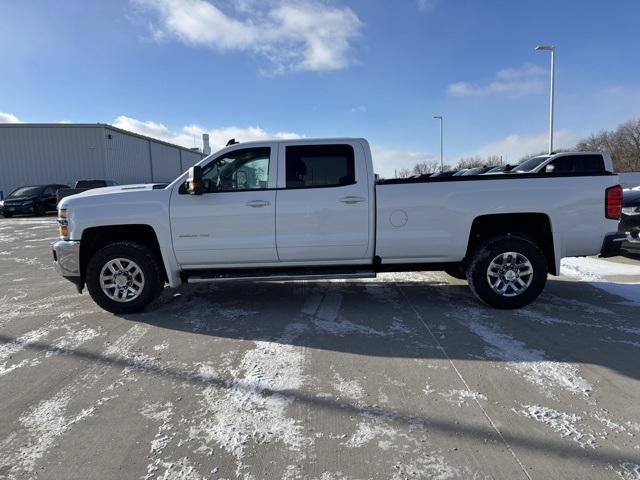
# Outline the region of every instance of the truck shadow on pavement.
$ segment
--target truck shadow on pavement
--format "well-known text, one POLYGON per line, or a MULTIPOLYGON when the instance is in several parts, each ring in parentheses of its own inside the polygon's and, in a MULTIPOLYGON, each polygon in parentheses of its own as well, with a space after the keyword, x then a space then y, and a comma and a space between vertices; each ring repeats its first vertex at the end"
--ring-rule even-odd
MULTIPOLYGON (((632 379, 640 380, 640 364, 637 360, 640 344, 640 319, 637 315, 638 304, 598 288, 593 283, 555 280, 550 280, 544 293, 535 303, 522 310, 497 310, 484 306, 471 295, 466 284, 428 280, 400 281, 263 283, 230 283, 168 290, 149 312, 123 317, 163 328, 223 338, 275 342, 316 349, 377 357, 448 358, 475 361, 524 362, 550 361, 598 365, 618 372, 632 379)), ((640 284, 626 287, 640 289, 640 284)))

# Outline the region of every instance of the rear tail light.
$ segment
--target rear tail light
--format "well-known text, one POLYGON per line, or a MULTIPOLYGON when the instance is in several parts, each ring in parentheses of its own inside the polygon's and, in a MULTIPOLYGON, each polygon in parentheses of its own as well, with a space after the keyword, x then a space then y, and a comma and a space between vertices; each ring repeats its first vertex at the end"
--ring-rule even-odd
POLYGON ((621 217, 623 198, 623 191, 621 185, 617 185, 612 187, 607 188, 605 192, 605 214, 606 218, 611 219, 619 220, 621 217))

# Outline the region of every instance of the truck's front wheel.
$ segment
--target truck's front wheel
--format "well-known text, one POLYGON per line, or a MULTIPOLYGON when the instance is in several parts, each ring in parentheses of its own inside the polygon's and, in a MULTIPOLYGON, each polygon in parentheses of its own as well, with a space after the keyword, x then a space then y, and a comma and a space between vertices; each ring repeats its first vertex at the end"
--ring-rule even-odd
POLYGON ((467 279, 473 293, 481 300, 491 306, 503 309, 512 309, 524 307, 536 299, 545 287, 548 271, 545 256, 539 248, 527 239, 511 236, 505 236, 491 239, 483 243, 477 248, 467 271, 467 279))
POLYGON ((97 251, 91 258, 87 266, 86 277, 87 288, 93 300, 104 309, 113 313, 132 313, 141 311, 159 295, 164 285, 160 263, 156 255, 143 245, 131 242, 118 242, 106 246, 97 251))

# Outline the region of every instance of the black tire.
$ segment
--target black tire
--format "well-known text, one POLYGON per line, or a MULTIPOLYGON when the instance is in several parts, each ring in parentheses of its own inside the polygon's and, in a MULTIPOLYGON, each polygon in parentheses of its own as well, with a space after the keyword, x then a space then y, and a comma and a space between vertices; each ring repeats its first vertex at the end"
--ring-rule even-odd
POLYGON ((37 204, 35 207, 34 212, 36 216, 45 216, 47 212, 46 208, 45 206, 41 204, 37 204))
POLYGON ((161 263, 158 257, 149 249, 145 246, 134 242, 117 242, 106 246, 97 251, 88 262, 86 273, 86 285, 92 299, 102 308, 113 313, 134 313, 142 311, 155 299, 160 295, 164 287, 164 283, 161 263), (104 292, 100 284, 100 275, 103 268, 108 262, 118 258, 126 259, 135 262, 142 272, 144 280, 144 285, 137 297, 125 302, 120 302, 112 299, 104 292))
MULTIPOLYGON (((503 236, 490 239, 484 242, 477 247, 467 270, 467 279, 472 292, 485 303, 493 307, 501 309, 512 309, 521 308, 531 303, 540 295, 546 284, 548 269, 546 259, 541 250, 532 242, 524 238, 513 236, 503 236), (524 274, 522 278, 524 283, 530 282, 521 293, 515 293, 515 283, 503 294, 498 293, 491 285, 488 278, 488 270, 493 260, 507 252, 513 252, 523 256, 529 261, 533 272, 530 276, 524 274), (514 296, 505 296, 509 294, 514 296)), ((500 286, 511 282, 502 282, 500 286)), ((500 277, 496 276, 496 280, 500 277)))
POLYGON ((10 213, 3 213, 4 218, 11 218, 13 215, 10 213))

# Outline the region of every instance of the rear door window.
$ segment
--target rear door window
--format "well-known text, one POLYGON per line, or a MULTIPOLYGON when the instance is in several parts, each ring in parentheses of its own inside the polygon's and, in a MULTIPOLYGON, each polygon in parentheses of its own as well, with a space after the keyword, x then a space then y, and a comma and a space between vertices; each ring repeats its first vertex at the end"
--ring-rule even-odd
POLYGON ((354 151, 351 145, 320 145, 286 146, 286 188, 303 188, 336 187, 355 184, 355 170, 354 151))
POLYGON ((550 162, 550 165, 553 165, 553 173, 599 173, 605 171, 604 161, 602 156, 597 154, 589 154, 585 155, 568 155, 559 157, 550 162))

